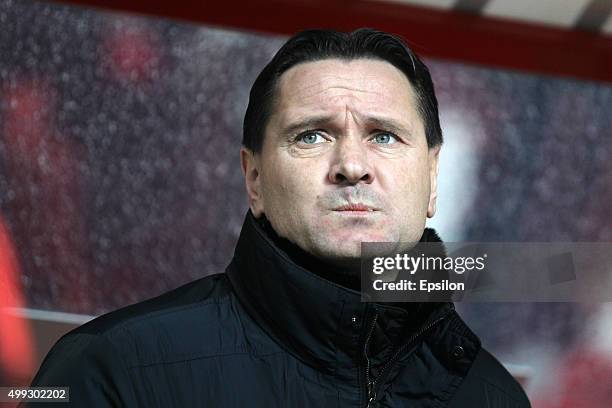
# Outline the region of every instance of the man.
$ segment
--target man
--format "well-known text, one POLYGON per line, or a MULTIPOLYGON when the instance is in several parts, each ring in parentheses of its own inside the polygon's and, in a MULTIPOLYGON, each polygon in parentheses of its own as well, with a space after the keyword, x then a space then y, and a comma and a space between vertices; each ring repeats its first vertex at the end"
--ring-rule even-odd
POLYGON ((250 207, 233 258, 225 273, 209 276, 151 300, 102 316, 63 337, 48 355, 32 385, 69 386, 73 406, 180 407, 526 407, 530 405, 522 389, 481 344, 448 303, 361 303, 359 291, 360 242, 440 242, 434 231, 425 228, 425 219, 435 214, 438 162, 442 137, 432 80, 424 63, 395 36, 363 28, 349 34, 315 30, 303 32, 289 39, 253 84, 244 123, 244 138, 240 156, 250 207))

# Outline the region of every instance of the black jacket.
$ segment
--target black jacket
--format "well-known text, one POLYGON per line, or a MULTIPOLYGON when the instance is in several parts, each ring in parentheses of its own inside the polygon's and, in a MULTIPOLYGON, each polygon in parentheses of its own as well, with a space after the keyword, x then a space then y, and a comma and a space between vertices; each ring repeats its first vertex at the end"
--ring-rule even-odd
POLYGON ((362 303, 358 292, 325 279, 299 266, 270 237, 249 213, 242 230, 234 257, 225 274, 212 275, 190 283, 156 298, 104 315, 76 329, 59 340, 47 356, 33 382, 37 386, 70 386, 71 406, 84 407, 267 407, 364 407, 368 405, 382 407, 528 407, 529 403, 522 389, 496 359, 481 347, 479 340, 459 317, 451 303, 395 304, 362 303))

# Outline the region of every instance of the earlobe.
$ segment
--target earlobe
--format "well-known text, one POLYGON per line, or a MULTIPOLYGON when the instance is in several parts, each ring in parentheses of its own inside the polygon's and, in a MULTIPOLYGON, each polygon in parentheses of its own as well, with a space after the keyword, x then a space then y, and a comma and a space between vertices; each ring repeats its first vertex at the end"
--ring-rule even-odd
POLYGON ((437 184, 439 165, 439 154, 441 146, 439 145, 429 149, 428 157, 429 161, 430 185, 430 192, 428 208, 427 213, 427 217, 431 218, 435 215, 437 207, 437 184))
POLYGON ((245 178, 245 182, 249 204, 251 211, 256 218, 259 218, 263 213, 263 198, 261 193, 260 180, 260 172, 259 172, 257 160, 254 153, 249 149, 242 147, 240 153, 241 167, 245 178))
POLYGON ((427 217, 432 219, 436 212, 436 197, 432 197, 434 198, 430 198, 430 200, 427 213, 427 217))

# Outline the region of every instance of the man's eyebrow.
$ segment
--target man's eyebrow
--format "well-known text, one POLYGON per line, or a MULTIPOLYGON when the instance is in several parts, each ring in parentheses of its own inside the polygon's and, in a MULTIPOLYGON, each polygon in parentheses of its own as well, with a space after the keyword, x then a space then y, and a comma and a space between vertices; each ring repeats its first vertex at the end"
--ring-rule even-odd
MULTIPOLYGON (((329 115, 320 115, 306 118, 297 122, 290 124, 282 130, 282 134, 293 134, 301 130, 314 129, 321 127, 329 126, 330 122, 333 122, 334 117, 329 115)), ((370 116, 364 118, 367 126, 392 132, 397 134, 412 135, 410 128, 393 119, 370 116)))
POLYGON ((318 128, 328 124, 333 121, 333 117, 329 115, 320 115, 318 116, 308 117, 291 124, 290 124, 282 130, 282 134, 293 134, 301 130, 312 129, 318 128))
POLYGON ((410 128, 393 119, 389 118, 370 117, 366 117, 365 122, 371 126, 383 130, 389 131, 396 134, 400 135, 404 135, 411 136, 412 134, 410 128))

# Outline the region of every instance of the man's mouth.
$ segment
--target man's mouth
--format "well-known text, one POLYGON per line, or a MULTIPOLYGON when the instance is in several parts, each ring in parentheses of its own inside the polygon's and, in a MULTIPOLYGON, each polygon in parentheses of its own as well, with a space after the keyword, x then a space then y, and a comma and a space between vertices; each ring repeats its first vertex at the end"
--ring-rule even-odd
POLYGON ((361 213, 368 213, 376 211, 379 211, 376 208, 369 206, 365 204, 357 203, 353 204, 348 204, 340 206, 341 207, 334 208, 334 211, 342 212, 361 213))

